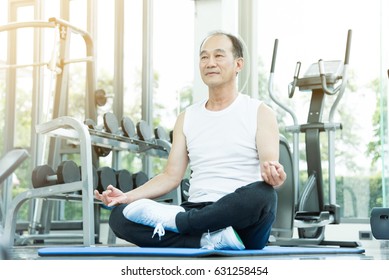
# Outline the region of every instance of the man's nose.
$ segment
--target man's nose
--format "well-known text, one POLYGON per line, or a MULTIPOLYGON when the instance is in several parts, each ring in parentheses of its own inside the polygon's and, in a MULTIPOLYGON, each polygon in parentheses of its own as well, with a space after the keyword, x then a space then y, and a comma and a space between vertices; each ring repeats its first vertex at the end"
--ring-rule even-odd
POLYGON ((212 56, 210 56, 206 66, 209 67, 207 68, 214 67, 216 64, 216 59, 212 56))

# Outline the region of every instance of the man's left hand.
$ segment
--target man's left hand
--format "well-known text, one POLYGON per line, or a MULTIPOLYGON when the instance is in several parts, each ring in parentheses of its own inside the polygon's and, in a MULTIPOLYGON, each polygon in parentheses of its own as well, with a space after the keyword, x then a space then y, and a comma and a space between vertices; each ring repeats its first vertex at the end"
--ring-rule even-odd
POLYGON ((282 185, 283 184, 287 177, 283 167, 279 162, 275 161, 267 161, 261 164, 261 174, 264 181, 274 187, 278 187, 282 185))

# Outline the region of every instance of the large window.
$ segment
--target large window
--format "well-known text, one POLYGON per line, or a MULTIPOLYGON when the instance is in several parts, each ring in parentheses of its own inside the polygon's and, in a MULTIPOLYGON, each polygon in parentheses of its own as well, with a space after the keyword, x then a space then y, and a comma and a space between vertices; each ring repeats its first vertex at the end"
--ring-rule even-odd
POLYGON ((154 59, 154 68, 158 81, 156 90, 154 96, 154 101, 162 107, 158 108, 154 108, 154 117, 159 119, 160 124, 169 129, 173 129, 175 119, 177 114, 180 110, 179 105, 183 93, 193 82, 193 57, 195 53, 194 48, 194 6, 193 1, 187 1, 175 0, 173 1, 155 1, 154 8, 154 59), (181 12, 178 13, 169 13, 173 9, 181 12))
MULTIPOLYGON (((275 74, 275 91, 280 100, 292 107, 297 114, 301 123, 307 122, 310 94, 303 92, 296 92, 293 99, 288 99, 287 86, 293 79, 295 66, 299 60, 302 64, 300 78, 311 64, 320 60, 344 60, 347 33, 350 28, 353 33, 352 37, 348 86, 335 116, 335 121, 343 123, 343 129, 336 132, 336 161, 337 203, 341 205, 343 218, 368 218, 372 207, 388 205, 387 194, 387 171, 385 153, 387 146, 387 121, 386 117, 387 83, 386 71, 382 65, 388 64, 387 55, 383 56, 384 51, 383 46, 387 44, 389 35, 385 33, 384 16, 388 11, 382 6, 384 1, 284 1, 278 0, 274 1, 258 1, 258 44, 260 65, 264 66, 260 75, 268 76, 274 40, 279 38, 279 44, 275 74)), ((282 129, 287 125, 292 125, 292 120, 282 110, 273 104, 279 113, 282 129)), ((322 157, 324 181, 328 184, 328 173, 327 154, 323 152, 322 157)), ((333 96, 326 99, 327 107, 323 114, 323 122, 328 116, 328 109, 334 101, 333 96)), ((302 182, 305 178, 305 162, 300 163, 302 182)), ((327 147, 325 134, 321 138, 323 149, 327 147)), ((301 138, 301 150, 304 155, 304 138, 301 138)), ((267 91, 260 94, 266 99, 267 91)))
MULTIPOLYGON (((184 106, 189 104, 188 93, 191 94, 191 89, 193 82, 193 78, 194 30, 193 26, 194 20, 194 1, 171 0, 169 1, 154 1, 153 34, 154 80, 153 97, 153 127, 160 126, 168 133, 173 129, 177 115, 182 110, 184 106), (178 13, 170 13, 173 9, 181 12, 178 13)), ((153 158, 154 172, 160 172, 164 167, 166 160, 162 160, 153 158)))

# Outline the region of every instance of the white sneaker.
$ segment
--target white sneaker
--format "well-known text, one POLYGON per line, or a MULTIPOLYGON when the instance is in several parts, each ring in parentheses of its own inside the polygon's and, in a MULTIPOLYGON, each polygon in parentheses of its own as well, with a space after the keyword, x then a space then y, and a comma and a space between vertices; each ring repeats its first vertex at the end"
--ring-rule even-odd
POLYGON ((244 250, 245 246, 239 236, 231 226, 224 229, 216 231, 211 233, 207 233, 203 238, 202 242, 205 242, 206 245, 202 246, 203 249, 218 250, 244 250))
POLYGON ((164 230, 170 230, 168 231, 178 232, 178 230, 175 221, 176 215, 180 212, 185 212, 185 209, 183 207, 176 205, 172 205, 160 203, 150 199, 141 199, 127 205, 123 210, 123 215, 129 220, 133 222, 156 228, 153 235, 158 232, 159 238, 165 234, 164 230))

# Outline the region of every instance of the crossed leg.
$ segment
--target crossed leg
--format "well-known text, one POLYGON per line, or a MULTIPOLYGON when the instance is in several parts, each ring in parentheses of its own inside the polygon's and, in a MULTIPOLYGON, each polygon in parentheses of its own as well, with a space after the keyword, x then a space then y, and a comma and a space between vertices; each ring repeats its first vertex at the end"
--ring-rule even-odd
POLYGON ((116 236, 142 247, 172 247, 199 248, 202 235, 207 232, 212 232, 226 227, 231 226, 237 231, 247 249, 262 249, 266 244, 270 235, 271 227, 275 219, 277 202, 277 196, 274 188, 263 182, 255 182, 246 186, 239 188, 234 192, 213 203, 189 203, 187 202, 180 205, 187 211, 178 213, 175 219, 179 233, 168 231, 167 230, 163 238, 153 237, 152 239, 154 228, 132 222, 126 219, 123 214, 123 209, 128 205, 122 205, 115 207, 112 211, 109 222, 112 229, 116 236))

